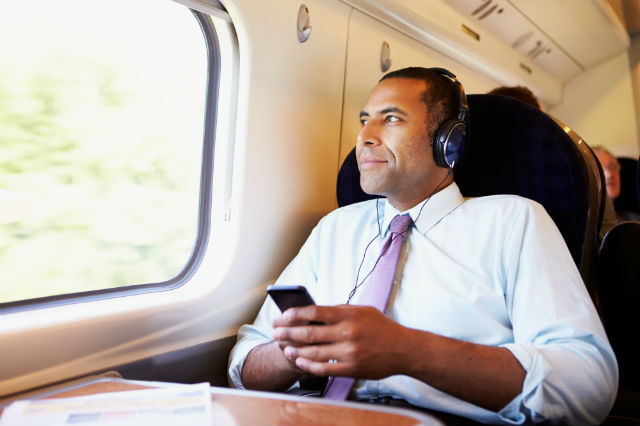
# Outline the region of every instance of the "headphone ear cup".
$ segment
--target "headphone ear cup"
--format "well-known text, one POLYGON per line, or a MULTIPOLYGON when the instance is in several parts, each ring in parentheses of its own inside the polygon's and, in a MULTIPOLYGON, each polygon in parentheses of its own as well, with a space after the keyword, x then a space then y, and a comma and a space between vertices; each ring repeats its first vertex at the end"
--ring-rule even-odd
POLYGON ((466 138, 466 125, 465 121, 457 120, 447 120, 439 127, 434 138, 433 151, 435 161, 440 167, 447 168, 452 168, 460 159, 464 150, 464 146, 466 138))

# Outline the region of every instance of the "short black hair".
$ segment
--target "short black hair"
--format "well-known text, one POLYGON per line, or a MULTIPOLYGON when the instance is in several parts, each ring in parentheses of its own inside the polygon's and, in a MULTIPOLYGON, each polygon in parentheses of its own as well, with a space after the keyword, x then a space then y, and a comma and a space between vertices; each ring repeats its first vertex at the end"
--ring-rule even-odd
POLYGON ((456 118, 460 107, 458 99, 459 97, 459 90, 455 82, 438 71, 432 68, 414 67, 409 67, 386 73, 378 82, 392 78, 404 78, 424 81, 426 85, 427 89, 422 95, 422 101, 426 104, 428 111, 428 116, 426 117, 427 131, 432 144, 434 135, 439 126, 446 120, 452 118, 456 118))
POLYGON ((520 100, 529 104, 537 108, 537 109, 541 109, 540 103, 537 98, 532 91, 528 88, 524 86, 513 86, 509 87, 505 86, 501 86, 492 90, 487 94, 492 94, 509 97, 520 100))

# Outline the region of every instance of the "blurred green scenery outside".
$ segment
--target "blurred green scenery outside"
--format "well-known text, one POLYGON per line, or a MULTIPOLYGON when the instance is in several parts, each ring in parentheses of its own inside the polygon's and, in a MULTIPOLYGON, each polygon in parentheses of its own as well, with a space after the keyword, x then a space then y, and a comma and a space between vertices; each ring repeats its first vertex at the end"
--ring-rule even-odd
MULTIPOLYGON (((207 72, 207 53, 203 36, 195 17, 186 7, 167 0, 114 0, 107 2, 91 0, 32 1, 0 2, 0 187, 35 200, 33 211, 18 220, 0 224, 0 303, 123 286, 167 281, 177 275, 187 262, 196 241, 207 72)), ((4 205, 0 196, 0 218, 4 205)))

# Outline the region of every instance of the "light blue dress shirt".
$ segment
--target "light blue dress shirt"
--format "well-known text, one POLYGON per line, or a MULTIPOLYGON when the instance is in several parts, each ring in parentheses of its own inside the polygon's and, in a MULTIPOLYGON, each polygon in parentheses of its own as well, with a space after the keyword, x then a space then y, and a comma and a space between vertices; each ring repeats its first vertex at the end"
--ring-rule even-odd
MULTIPOLYGON (((402 325, 470 342, 508 348, 527 371, 522 392, 499 412, 492 412, 444 393, 412 377, 397 375, 380 380, 359 380, 352 391, 352 399, 389 395, 404 399, 412 404, 463 416, 487 423, 512 424, 550 420, 575 425, 601 423, 607 415, 615 399, 618 382, 617 363, 596 311, 561 235, 543 207, 534 201, 510 194, 464 199, 454 183, 408 211, 415 223, 408 232, 385 314, 402 325)), ((389 203, 382 199, 363 202, 335 210, 321 220, 295 258, 280 276, 276 284, 306 285, 318 305, 344 304, 354 287, 360 264, 359 283, 373 268, 393 217, 400 213, 389 203)), ((257 345, 272 341, 272 320, 281 313, 268 298, 253 325, 245 325, 239 330, 237 343, 230 356, 229 376, 233 386, 242 388, 241 370, 248 353, 257 345)), ((367 283, 366 279, 350 302, 357 304, 367 283)))

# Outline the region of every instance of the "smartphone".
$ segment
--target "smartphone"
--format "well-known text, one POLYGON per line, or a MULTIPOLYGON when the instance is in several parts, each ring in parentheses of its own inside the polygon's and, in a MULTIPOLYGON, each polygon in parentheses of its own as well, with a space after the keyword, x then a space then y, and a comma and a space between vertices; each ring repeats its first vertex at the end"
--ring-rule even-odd
POLYGON ((275 286, 272 285, 267 288, 268 293, 282 312, 291 307, 303 306, 315 304, 313 299, 304 286, 299 285, 275 286))

